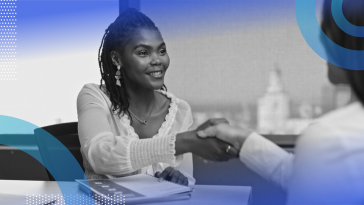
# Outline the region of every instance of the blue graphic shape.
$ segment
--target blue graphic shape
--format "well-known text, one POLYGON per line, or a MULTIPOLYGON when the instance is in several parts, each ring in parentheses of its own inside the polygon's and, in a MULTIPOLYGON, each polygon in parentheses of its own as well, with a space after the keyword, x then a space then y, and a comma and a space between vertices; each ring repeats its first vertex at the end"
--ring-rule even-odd
MULTIPOLYGON (((45 166, 55 179, 61 191, 63 196, 75 194, 75 193, 71 191, 66 183, 62 183, 62 180, 67 179, 73 178, 75 179, 80 177, 78 176, 83 176, 83 179, 86 179, 85 175, 81 167, 77 161, 67 148, 58 140, 53 136, 46 131, 42 130, 43 139, 47 139, 47 143, 41 144, 40 142, 39 149, 45 148, 41 146, 47 146, 50 156, 57 156, 57 163, 53 163, 54 167, 48 163, 45 164, 43 163, 44 159, 41 159, 41 157, 28 149, 24 149, 24 146, 32 146, 32 144, 25 144, 21 142, 14 136, 8 137, 4 135, 0 137, 0 144, 10 146, 20 150, 28 154, 33 157, 37 160, 44 166, 45 166)), ((33 124, 23 120, 8 116, 0 115, 0 133, 25 133, 31 130, 37 129, 39 127, 33 124)), ((68 197, 64 197, 65 204, 73 204, 73 201, 68 197)), ((85 205, 95 205, 94 199, 92 200, 85 205)))
POLYGON ((302 35, 312 50, 322 58, 330 63, 345 69, 354 70, 364 70, 364 51, 360 50, 353 50, 345 48, 337 44, 330 39, 326 35, 322 30, 316 17, 315 8, 315 0, 296 0, 295 3, 296 19, 302 35))
POLYGON ((338 27, 346 33, 355 37, 364 37, 364 27, 362 26, 357 26, 350 23, 344 16, 342 8, 343 0, 333 0, 331 4, 331 8, 333 17, 338 27))

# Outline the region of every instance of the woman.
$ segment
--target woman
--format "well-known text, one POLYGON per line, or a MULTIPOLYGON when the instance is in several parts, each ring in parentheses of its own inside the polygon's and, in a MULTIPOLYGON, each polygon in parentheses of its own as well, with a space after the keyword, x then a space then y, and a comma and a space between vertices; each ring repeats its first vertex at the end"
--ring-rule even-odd
MULTIPOLYGON (((352 91, 352 99, 345 107, 335 110, 323 116, 310 125, 303 133, 296 144, 295 155, 289 154, 271 142, 259 135, 250 131, 230 127, 226 125, 216 125, 198 133, 200 137, 215 136, 232 144, 237 148, 241 148, 239 155, 242 162, 265 178, 277 184, 288 192, 288 204, 364 204, 364 198, 364 112, 364 71, 356 71, 340 68, 329 63, 328 78, 334 84, 348 84, 352 91)), ((325 0, 323 21, 321 26, 326 35, 336 43, 350 49, 357 50, 364 50, 364 42, 361 38, 357 38, 346 34, 336 25, 331 14, 331 0, 325 0)), ((358 26, 364 26, 364 1, 344 1, 343 9, 349 22, 358 26)), ((331 58, 338 58, 344 56, 335 56, 335 52, 326 48, 331 58)), ((360 61, 354 57, 350 56, 354 60, 360 61)))
MULTIPOLYGON (((202 140, 196 136, 196 130, 188 131, 192 124, 191 108, 187 103, 168 92, 164 83, 164 77, 170 61, 163 38, 154 23, 145 15, 134 9, 126 9, 106 30, 99 51, 99 64, 101 75, 101 85, 91 84, 86 84, 79 93, 77 103, 81 149, 83 154, 86 176, 90 179, 120 177, 140 173, 145 173, 185 185, 194 184, 191 152, 211 160, 227 160, 238 153, 226 143, 216 139, 202 140)), ((202 129, 217 123, 227 122, 223 119, 208 121, 197 129, 202 129)))

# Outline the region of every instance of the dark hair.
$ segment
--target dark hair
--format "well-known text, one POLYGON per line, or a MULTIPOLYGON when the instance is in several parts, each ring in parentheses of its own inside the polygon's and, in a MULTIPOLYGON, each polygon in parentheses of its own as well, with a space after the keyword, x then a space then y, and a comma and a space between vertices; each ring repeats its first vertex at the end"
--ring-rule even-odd
MULTIPOLYGON (((322 22, 321 27, 323 31, 332 41, 341 46, 353 50, 364 50, 364 38, 352 36, 346 33, 339 28, 335 22, 332 15, 331 8, 331 4, 332 0, 325 0, 323 7, 323 18, 322 22)), ((364 1, 360 0, 351 0, 349 1, 344 1, 342 7, 343 5, 343 12, 347 20, 352 24, 359 26, 364 26, 364 1)), ((362 104, 364 105, 364 70, 352 70, 342 68, 346 71, 350 86, 362 104)), ((356 56, 351 56, 352 59, 359 62, 359 58, 363 57, 358 55, 356 56)), ((333 58, 338 57, 333 53, 334 56, 330 56, 333 58)), ((364 65, 360 65, 364 68, 364 65)))
MULTIPOLYGON (((98 59, 100 71, 101 72, 100 89, 102 89, 102 81, 104 81, 108 95, 112 104, 111 108, 113 112, 117 111, 117 115, 120 117, 126 113, 127 113, 132 124, 132 118, 130 117, 129 106, 129 97, 126 91, 126 86, 122 77, 120 80, 122 86, 117 86, 115 77, 117 68, 113 63, 110 55, 111 51, 122 51, 134 33, 142 29, 160 30, 155 26, 152 20, 142 13, 135 9, 128 8, 120 14, 114 22, 110 24, 108 28, 105 31, 99 50, 98 59)), ((164 84, 162 89, 166 91, 167 89, 164 84)))

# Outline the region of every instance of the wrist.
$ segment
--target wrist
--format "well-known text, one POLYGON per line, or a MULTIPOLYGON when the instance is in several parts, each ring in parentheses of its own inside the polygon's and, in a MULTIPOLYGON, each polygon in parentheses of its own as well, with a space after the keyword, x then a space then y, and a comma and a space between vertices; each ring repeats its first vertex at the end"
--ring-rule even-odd
POLYGON ((241 130, 236 133, 236 135, 238 136, 237 138, 240 148, 242 148, 244 143, 246 140, 253 132, 248 130, 241 130))
POLYGON ((175 156, 190 152, 193 152, 193 145, 194 143, 192 142, 194 137, 196 134, 194 131, 189 131, 181 133, 180 133, 176 135, 175 147, 176 151, 175 154, 176 152, 175 156))

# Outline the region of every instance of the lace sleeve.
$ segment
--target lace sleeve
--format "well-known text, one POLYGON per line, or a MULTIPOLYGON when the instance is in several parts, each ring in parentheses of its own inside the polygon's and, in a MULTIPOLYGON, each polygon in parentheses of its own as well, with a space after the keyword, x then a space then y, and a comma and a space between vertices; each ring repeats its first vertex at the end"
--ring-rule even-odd
POLYGON ((131 173, 144 167, 156 163, 161 162, 173 164, 175 161, 175 146, 175 135, 168 135, 157 138, 147 139, 136 139, 129 135, 126 129, 120 131, 120 135, 115 135, 115 128, 112 129, 113 117, 108 108, 95 94, 81 91, 77 99, 78 121, 78 129, 82 152, 93 169, 97 174, 112 175, 119 175, 131 173))

